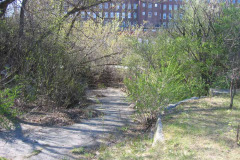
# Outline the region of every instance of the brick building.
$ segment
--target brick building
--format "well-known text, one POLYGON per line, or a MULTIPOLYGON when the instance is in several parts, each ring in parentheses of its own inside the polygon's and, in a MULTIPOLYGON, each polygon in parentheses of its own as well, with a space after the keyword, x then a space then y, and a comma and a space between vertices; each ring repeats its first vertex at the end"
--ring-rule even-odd
MULTIPOLYGON (((178 9, 182 7, 184 1, 180 0, 122 0, 119 2, 107 2, 99 5, 95 7, 90 11, 82 11, 81 14, 81 19, 86 20, 91 17, 95 20, 98 16, 100 18, 104 18, 104 23, 105 23, 109 22, 115 18, 122 20, 122 27, 128 27, 128 25, 143 25, 146 27, 154 27, 167 26, 169 21, 174 17, 174 12, 180 10, 178 9)), ((240 0, 227 0, 228 3, 234 3, 232 4, 240 3, 240 0)), ((185 0, 186 3, 189 0, 185 0)), ((209 0, 209 4, 210 2, 212 0, 209 0)))
POLYGON ((159 27, 163 25, 163 26, 167 26, 167 24, 173 17, 173 11, 177 11, 181 6, 182 4, 182 0, 170 0, 156 1, 150 0, 152 1, 139 1, 138 10, 138 24, 140 25, 146 23, 145 27, 146 26, 159 27))

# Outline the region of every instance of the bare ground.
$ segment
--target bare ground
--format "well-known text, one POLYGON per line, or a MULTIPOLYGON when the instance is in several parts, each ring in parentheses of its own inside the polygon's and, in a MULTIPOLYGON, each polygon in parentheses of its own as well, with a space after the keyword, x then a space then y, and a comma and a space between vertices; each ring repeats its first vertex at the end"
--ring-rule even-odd
MULTIPOLYGON (((107 89, 103 89, 88 91, 88 98, 96 102, 88 107, 90 112, 93 108, 98 112, 102 112, 104 116, 99 116, 95 118, 82 120, 82 122, 67 126, 55 127, 44 126, 38 123, 34 123, 18 124, 13 131, 0 132, 0 156, 5 158, 17 160, 24 159, 40 160, 44 159, 48 160, 63 159, 75 159, 79 157, 71 153, 72 149, 80 147, 87 148, 98 146, 102 143, 111 143, 109 137, 114 134, 118 134, 121 127, 133 124, 131 117, 133 110, 127 102, 125 94, 120 89, 108 88, 107 89)), ((60 117, 62 115, 57 112, 56 116, 60 117)))

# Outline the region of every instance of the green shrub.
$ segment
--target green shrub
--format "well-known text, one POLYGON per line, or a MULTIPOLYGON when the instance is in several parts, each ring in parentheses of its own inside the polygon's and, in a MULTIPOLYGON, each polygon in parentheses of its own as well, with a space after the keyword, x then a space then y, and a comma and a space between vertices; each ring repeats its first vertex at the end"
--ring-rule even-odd
POLYGON ((19 87, 14 87, 16 88, 9 88, 2 90, 0 90, 0 126, 3 128, 7 128, 7 129, 11 128, 11 127, 13 123, 11 122, 14 122, 14 118, 17 116, 18 112, 15 108, 13 108, 14 103, 15 99, 19 96, 19 87))
POLYGON ((201 68, 199 63, 197 63, 192 60, 187 58, 187 55, 185 51, 181 49, 182 43, 187 43, 185 39, 172 39, 167 37, 167 35, 162 33, 159 37, 155 38, 149 38, 147 44, 143 43, 139 43, 134 40, 133 39, 132 43, 135 47, 132 53, 127 57, 124 62, 128 67, 127 77, 125 79, 125 83, 129 92, 129 96, 131 100, 136 102, 136 108, 138 112, 145 121, 150 118, 155 118, 157 114, 161 111, 170 103, 174 103, 176 102, 192 96, 199 96, 207 93, 204 89, 206 86, 201 78, 200 72, 201 68))

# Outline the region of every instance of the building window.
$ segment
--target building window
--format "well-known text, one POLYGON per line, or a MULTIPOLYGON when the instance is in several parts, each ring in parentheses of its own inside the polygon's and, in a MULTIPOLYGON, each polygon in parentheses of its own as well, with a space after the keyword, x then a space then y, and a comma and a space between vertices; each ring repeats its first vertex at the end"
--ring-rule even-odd
POLYGON ((104 5, 106 10, 107 8, 108 10, 108 3, 105 3, 104 5))
POLYGON ((123 28, 124 27, 126 27, 126 24, 124 20, 122 23, 123 28))
POLYGON ((134 4, 134 7, 132 8, 137 9, 137 4, 134 4))
POLYGON ((88 19, 91 14, 91 12, 87 12, 87 17, 88 19))
POLYGON ((152 8, 152 3, 148 3, 148 8, 152 8))
POLYGON ((154 12, 154 15, 157 16, 157 12, 154 12))
POLYGON ((146 3, 144 3, 143 2, 142 7, 145 7, 146 5, 146 3))
POLYGON ((133 14, 133 18, 136 19, 137 17, 137 13, 135 11, 133 14))
POLYGON ((115 13, 116 18, 119 18, 120 17, 120 13, 118 12, 115 13))
POLYGON ((122 12, 122 18, 125 19, 125 12, 122 12))
POLYGON ((167 9, 167 5, 163 5, 163 10, 166 10, 167 9))
POLYGON ((148 12, 148 18, 151 18, 152 16, 152 12, 148 12))
POLYGON ((166 22, 163 22, 163 27, 166 27, 166 22))
POLYGON ((177 10, 178 6, 176 5, 174 5, 174 10, 177 10))
POLYGON ((122 4, 122 9, 125 9, 125 4, 126 3, 122 4))
POLYGON ((155 3, 155 7, 158 7, 158 5, 159 4, 155 3))
POLYGON ((99 4, 99 9, 102 9, 102 4, 99 4))
POLYGON ((142 15, 145 16, 145 12, 142 12, 142 15))
POLYGON ((183 18, 183 14, 181 14, 179 16, 181 20, 183 18))
POLYGON ((128 7, 129 11, 131 8, 131 4, 129 2, 128 7))
POLYGON ((128 17, 130 20, 131 16, 131 12, 128 12, 128 17))
POLYGON ((166 19, 166 13, 163 13, 163 19, 166 19))
POLYGON ((104 17, 107 18, 108 18, 108 12, 105 12, 105 13, 104 17))
POLYGON ((96 13, 93 13, 93 18, 96 19, 96 13))
POLYGON ((110 18, 114 18, 114 12, 111 12, 110 14, 110 18))
POLYGON ((85 18, 85 12, 83 10, 81 13, 81 18, 85 18))
POLYGON ((172 19, 172 15, 173 14, 169 13, 169 19, 172 19))
POLYGON ((114 4, 113 3, 109 3, 109 8, 113 8, 114 6, 114 4))
POLYGON ((118 2, 116 5, 116 10, 119 10, 120 8, 120 4, 118 2))
POLYGON ((169 5, 169 10, 172 10, 172 5, 169 5))

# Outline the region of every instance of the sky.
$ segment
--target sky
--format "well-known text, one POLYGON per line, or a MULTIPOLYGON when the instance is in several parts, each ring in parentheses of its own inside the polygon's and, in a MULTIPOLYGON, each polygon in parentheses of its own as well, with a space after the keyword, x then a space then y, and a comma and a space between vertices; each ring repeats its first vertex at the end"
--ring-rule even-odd
POLYGON ((15 2, 11 3, 8 7, 6 12, 6 16, 8 17, 11 17, 13 15, 14 11, 14 9, 20 10, 22 0, 15 0, 15 2))

